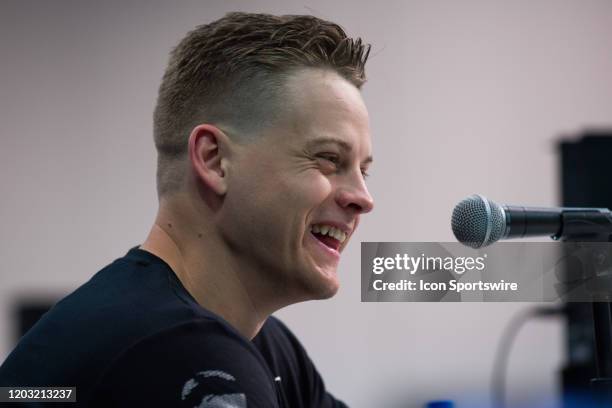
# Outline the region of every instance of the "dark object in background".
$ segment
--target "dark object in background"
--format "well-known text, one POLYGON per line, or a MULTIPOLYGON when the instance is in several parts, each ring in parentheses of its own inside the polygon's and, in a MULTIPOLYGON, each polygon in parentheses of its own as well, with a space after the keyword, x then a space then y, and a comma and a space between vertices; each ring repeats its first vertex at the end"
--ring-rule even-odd
MULTIPOLYGON (((612 130, 607 131, 587 131, 578 138, 560 143, 562 206, 597 207, 612 208, 612 170, 610 166, 612 159, 612 130)), ((589 400, 591 394, 590 379, 597 377, 595 347, 593 329, 593 320, 592 303, 569 303, 566 327, 566 364, 561 373, 562 377, 563 408, 572 408, 580 406, 590 405, 594 402, 589 400)))
POLYGON ((431 401, 433 402, 428 402, 425 408, 454 408, 454 403, 451 401, 431 401))
POLYGON ((13 312, 14 326, 13 332, 15 345, 19 340, 42 316, 45 313, 56 303, 57 299, 51 299, 47 297, 38 299, 31 297, 30 298, 19 300, 13 312))

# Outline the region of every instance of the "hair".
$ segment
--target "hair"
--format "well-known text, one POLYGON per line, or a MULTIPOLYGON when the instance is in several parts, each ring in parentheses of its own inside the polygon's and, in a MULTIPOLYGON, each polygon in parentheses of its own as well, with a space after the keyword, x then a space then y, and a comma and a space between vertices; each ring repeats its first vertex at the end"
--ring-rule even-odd
POLYGON ((366 80, 364 67, 371 47, 360 39, 350 39, 338 24, 307 15, 290 15, 280 16, 233 12, 209 24, 199 26, 187 34, 170 54, 170 60, 161 83, 154 115, 154 141, 158 153, 157 182, 158 197, 180 190, 186 167, 188 138, 192 128, 201 123, 231 126, 237 133, 231 137, 245 141, 283 115, 287 104, 283 99, 285 82, 292 73, 304 68, 320 68, 333 71, 360 89, 366 80))

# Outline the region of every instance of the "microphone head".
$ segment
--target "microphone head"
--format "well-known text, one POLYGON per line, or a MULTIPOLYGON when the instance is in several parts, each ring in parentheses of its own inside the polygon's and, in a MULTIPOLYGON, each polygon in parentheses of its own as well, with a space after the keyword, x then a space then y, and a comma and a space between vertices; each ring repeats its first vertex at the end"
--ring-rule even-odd
POLYGON ((491 201, 480 195, 475 194, 463 200, 456 205, 452 214, 451 224, 453 232, 457 240, 465 245, 475 248, 479 248, 490 245, 503 237, 506 229, 506 224, 505 213, 502 207, 496 203, 491 201))

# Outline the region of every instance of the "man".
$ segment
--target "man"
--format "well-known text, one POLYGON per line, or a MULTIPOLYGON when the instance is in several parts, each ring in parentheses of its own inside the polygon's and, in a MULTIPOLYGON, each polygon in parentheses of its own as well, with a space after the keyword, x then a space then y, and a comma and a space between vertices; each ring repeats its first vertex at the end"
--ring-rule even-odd
POLYGON ((269 315, 283 307, 304 300, 330 298, 338 289, 337 267, 340 254, 359 223, 359 216, 374 207, 363 178, 372 159, 367 110, 358 91, 365 80, 364 66, 370 47, 346 37, 340 26, 312 17, 233 13, 189 33, 173 52, 160 87, 154 118, 154 138, 158 153, 157 183, 160 209, 147 240, 96 274, 91 280, 56 305, 21 341, 0 369, 0 386, 76 386, 78 403, 89 406, 310 407, 345 406, 327 393, 320 377, 299 342, 281 322, 269 315))

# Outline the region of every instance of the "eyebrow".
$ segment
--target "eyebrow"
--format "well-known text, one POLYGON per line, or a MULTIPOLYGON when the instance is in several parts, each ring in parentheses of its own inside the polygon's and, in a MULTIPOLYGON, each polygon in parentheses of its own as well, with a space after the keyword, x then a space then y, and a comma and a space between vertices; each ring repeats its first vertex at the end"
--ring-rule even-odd
MULTIPOLYGON (((352 145, 341 139, 333 137, 320 137, 315 139, 308 141, 306 145, 307 149, 311 149, 319 145, 326 144, 336 144, 340 148, 346 152, 352 152, 352 145)), ((369 164, 373 161, 373 157, 370 155, 362 161, 362 164, 369 164)))

